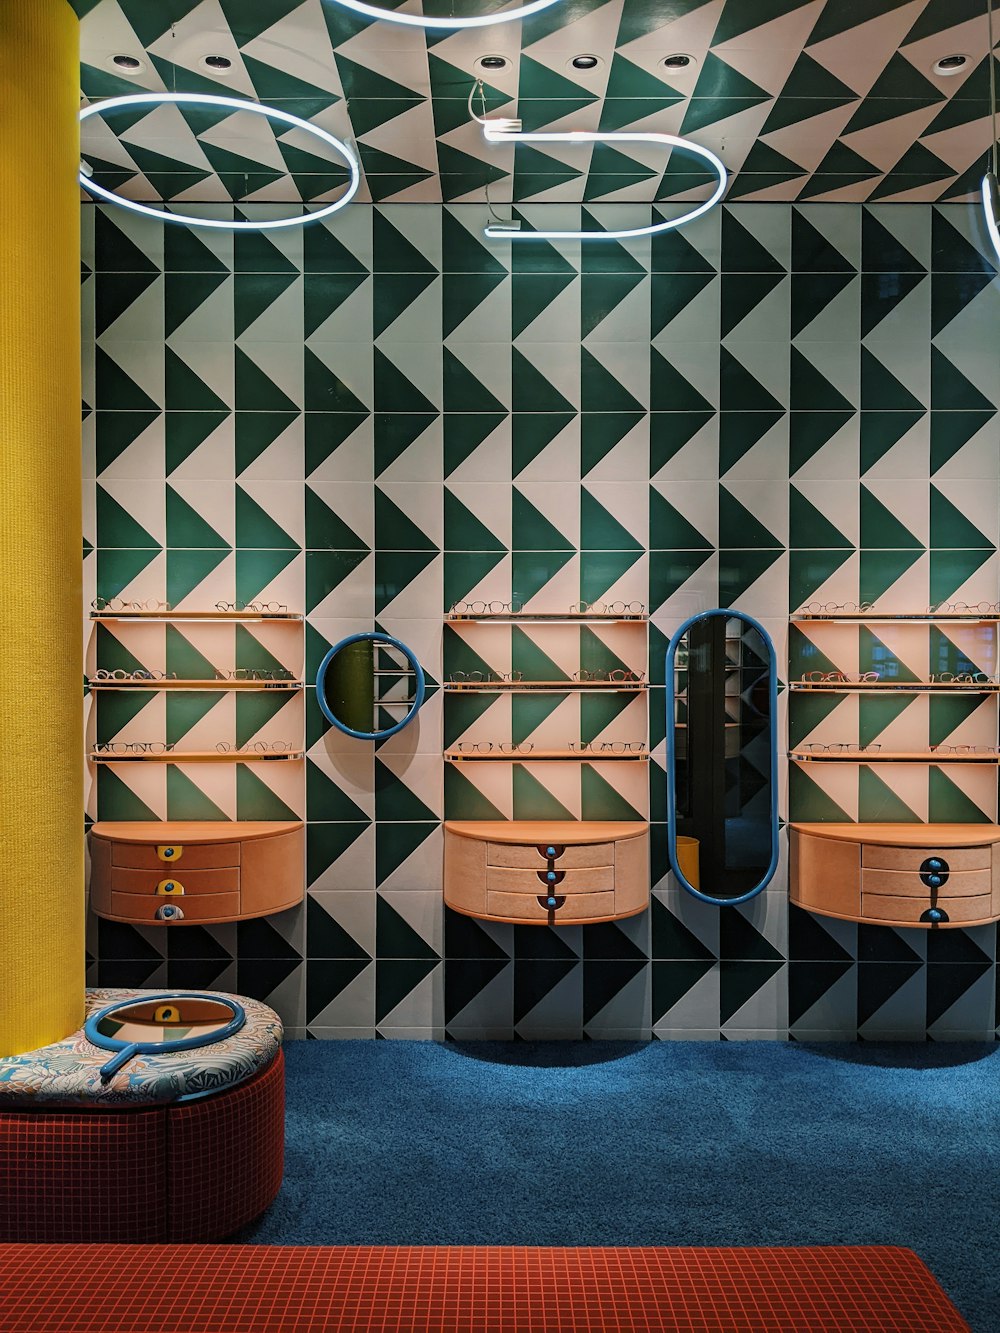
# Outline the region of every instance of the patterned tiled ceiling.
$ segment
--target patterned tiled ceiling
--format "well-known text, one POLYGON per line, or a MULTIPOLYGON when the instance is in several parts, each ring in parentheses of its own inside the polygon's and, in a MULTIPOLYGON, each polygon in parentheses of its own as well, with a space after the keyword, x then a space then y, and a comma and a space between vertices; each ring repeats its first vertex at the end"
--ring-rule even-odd
MULTIPOLYGON (((73 0, 82 20, 82 92, 88 100, 141 90, 226 93, 283 108, 357 144, 366 180, 359 198, 395 202, 483 202, 486 187, 493 203, 669 203, 705 196, 707 179, 690 156, 643 145, 487 146, 466 105, 481 55, 504 55, 508 66, 487 76, 488 113, 520 116, 524 129, 649 130, 683 134, 719 153, 733 177, 728 197, 742 200, 917 201, 966 200, 975 192, 989 144, 986 0, 564 0, 524 21, 444 34, 357 17, 330 0, 73 0), (933 73, 935 61, 955 53, 969 57, 962 69, 947 76, 933 73), (120 52, 143 60, 142 70, 126 78, 110 62, 120 52), (233 66, 222 76, 201 64, 207 54, 226 56, 233 66), (599 57, 595 69, 580 72, 570 62, 580 53, 599 57), (676 53, 692 57, 686 69, 667 69, 663 59, 676 53)), ((90 120, 84 127, 84 154, 102 184, 137 199, 189 203, 326 201, 337 196, 346 174, 316 139, 248 115, 161 108, 90 120)), ((483 14, 496 0, 423 0, 428 13, 483 14)))

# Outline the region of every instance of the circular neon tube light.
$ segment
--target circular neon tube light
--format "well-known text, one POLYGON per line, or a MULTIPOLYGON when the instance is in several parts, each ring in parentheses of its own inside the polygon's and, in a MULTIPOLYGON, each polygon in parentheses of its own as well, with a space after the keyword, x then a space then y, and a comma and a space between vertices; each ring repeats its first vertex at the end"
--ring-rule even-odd
POLYGON ((566 230, 541 230, 524 232, 501 225, 490 224, 483 231, 487 237, 515 240, 545 239, 550 240, 596 240, 633 238, 656 234, 682 226, 711 210, 722 198, 728 182, 728 174, 722 161, 710 150, 689 140, 671 134, 648 132, 601 132, 579 131, 555 132, 524 132, 511 127, 512 122, 499 119, 481 121, 485 139, 492 143, 620 143, 624 142, 657 144, 684 150, 708 163, 719 178, 710 198, 678 217, 642 227, 595 232, 566 230))
POLYGON ((334 4, 370 19, 433 30, 453 30, 480 28, 523 19, 557 4, 559 0, 533 0, 519 8, 494 14, 462 18, 451 17, 439 18, 412 14, 383 8, 365 3, 361 0, 330 0, 334 4))
POLYGON ((351 176, 345 193, 332 203, 320 209, 289 218, 265 221, 230 221, 170 212, 125 198, 96 183, 81 166, 79 182, 87 191, 113 204, 154 219, 190 226, 223 230, 256 231, 274 230, 304 225, 327 217, 345 207, 356 194, 360 184, 360 169, 353 151, 342 141, 313 123, 279 109, 242 99, 209 94, 179 93, 144 93, 104 99, 80 110, 79 117, 81 123, 93 116, 143 105, 207 106, 252 113, 302 130, 318 138, 342 156, 351 176))

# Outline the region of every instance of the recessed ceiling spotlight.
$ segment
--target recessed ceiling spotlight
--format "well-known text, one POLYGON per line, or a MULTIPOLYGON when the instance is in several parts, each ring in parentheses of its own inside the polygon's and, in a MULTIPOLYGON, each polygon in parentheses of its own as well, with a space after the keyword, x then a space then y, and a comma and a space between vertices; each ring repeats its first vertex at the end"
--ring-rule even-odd
POLYGON ((953 76, 965 68, 969 62, 969 57, 964 54, 953 54, 941 58, 932 66, 932 73, 941 76, 953 76))
POLYGON ((694 58, 688 54, 676 53, 668 56, 663 59, 662 63, 665 68, 673 70, 678 70, 685 69, 696 63, 694 58))
POLYGON ((203 57, 201 61, 202 66, 218 74, 229 72, 233 66, 233 61, 226 56, 214 54, 210 54, 203 57))
POLYGON ((500 71, 506 69, 509 63, 506 57, 499 55, 486 55, 481 57, 476 61, 476 65, 482 70, 494 72, 500 71))
POLYGON ((582 54, 572 58, 570 62, 573 68, 582 71, 589 71, 598 67, 601 63, 600 57, 590 54, 582 54))
POLYGON ((111 63, 118 71, 129 74, 136 74, 145 71, 145 65, 143 61, 134 56, 127 54, 116 54, 111 59, 111 63))

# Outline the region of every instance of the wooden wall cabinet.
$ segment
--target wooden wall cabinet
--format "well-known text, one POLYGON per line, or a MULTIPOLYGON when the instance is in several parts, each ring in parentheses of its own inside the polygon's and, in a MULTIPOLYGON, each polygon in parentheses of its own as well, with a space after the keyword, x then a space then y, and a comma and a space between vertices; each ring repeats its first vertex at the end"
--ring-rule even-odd
POLYGON ((269 915, 300 904, 304 896, 305 836, 302 822, 142 822, 95 823, 90 830, 91 874, 91 905, 99 916, 136 925, 212 924, 269 915))
POLYGON ((461 913, 481 919, 518 924, 555 925, 610 921, 634 915, 649 907, 649 834, 646 822, 464 822, 445 822, 444 898, 446 905, 461 913))
POLYGON ((804 823, 790 825, 790 901, 812 913, 873 924, 930 929, 981 925, 1000 919, 1000 824, 890 824, 804 823))

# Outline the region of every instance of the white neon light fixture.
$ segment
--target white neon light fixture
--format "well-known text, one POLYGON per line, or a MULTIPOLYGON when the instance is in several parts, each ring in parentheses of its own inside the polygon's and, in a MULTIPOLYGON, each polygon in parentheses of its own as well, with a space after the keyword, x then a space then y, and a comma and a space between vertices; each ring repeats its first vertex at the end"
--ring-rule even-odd
POLYGON ((991 123, 991 141, 990 166, 983 178, 981 186, 983 207, 987 227, 994 250, 996 262, 1000 263, 1000 186, 998 182, 997 151, 997 107, 996 98, 992 0, 987 1, 989 49, 988 53, 991 123))
POLYGON ((82 186, 89 192, 113 204, 160 221, 195 227, 237 231, 266 231, 299 226, 323 219, 345 207, 356 194, 360 184, 360 169, 353 151, 342 141, 318 126, 285 111, 247 100, 209 94, 179 93, 141 93, 110 98, 93 103, 79 111, 81 123, 94 116, 145 105, 205 106, 252 113, 302 130, 318 138, 342 156, 347 166, 350 177, 346 190, 337 200, 315 211, 284 219, 257 221, 235 221, 207 218, 167 211, 123 197, 96 183, 87 164, 81 164, 79 179, 82 186))
POLYGON ((455 30, 479 28, 520 20, 549 8, 560 0, 532 0, 521 7, 492 14, 464 18, 448 17, 431 17, 388 9, 368 4, 360 0, 330 0, 330 2, 370 19, 433 30, 455 30))
POLYGON ((711 197, 680 216, 647 226, 604 231, 542 230, 520 232, 518 224, 491 223, 484 230, 485 236, 504 239, 587 240, 626 239, 656 234, 682 226, 711 210, 723 196, 728 182, 728 175, 725 167, 718 157, 708 149, 689 140, 666 133, 642 132, 601 132, 579 131, 553 132, 522 132, 519 121, 497 118, 489 120, 480 120, 486 140, 492 143, 645 143, 661 145, 686 151, 708 163, 719 178, 711 197))

